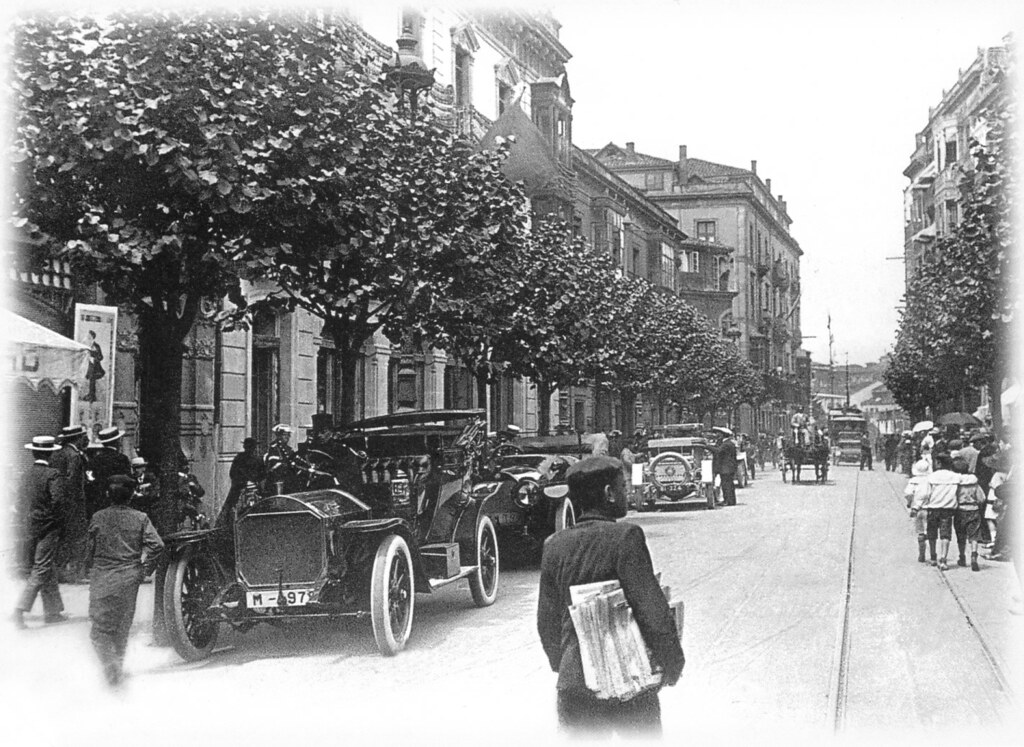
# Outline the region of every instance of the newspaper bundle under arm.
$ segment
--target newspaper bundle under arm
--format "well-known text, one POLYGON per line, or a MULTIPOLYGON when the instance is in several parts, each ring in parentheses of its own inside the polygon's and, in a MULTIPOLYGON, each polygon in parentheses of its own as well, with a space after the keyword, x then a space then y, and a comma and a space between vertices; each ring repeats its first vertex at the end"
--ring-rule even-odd
MULTIPOLYGON (((600 699, 626 701, 641 693, 661 687, 661 671, 652 668, 648 649, 618 581, 615 580, 570 587, 571 603, 569 610, 579 641, 585 684, 600 699)), ((684 610, 683 600, 672 601, 670 587, 661 587, 673 611, 678 635, 682 637, 684 610)))

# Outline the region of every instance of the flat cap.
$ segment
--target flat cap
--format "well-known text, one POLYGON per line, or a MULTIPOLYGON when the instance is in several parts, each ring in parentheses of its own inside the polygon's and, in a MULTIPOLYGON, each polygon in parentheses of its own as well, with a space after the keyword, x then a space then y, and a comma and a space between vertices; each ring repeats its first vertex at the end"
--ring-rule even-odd
POLYGON ((621 472, 622 464, 620 460, 606 455, 598 455, 585 458, 570 466, 565 475, 566 481, 570 490, 584 488, 597 480, 607 480, 606 475, 610 472, 617 471, 621 472))

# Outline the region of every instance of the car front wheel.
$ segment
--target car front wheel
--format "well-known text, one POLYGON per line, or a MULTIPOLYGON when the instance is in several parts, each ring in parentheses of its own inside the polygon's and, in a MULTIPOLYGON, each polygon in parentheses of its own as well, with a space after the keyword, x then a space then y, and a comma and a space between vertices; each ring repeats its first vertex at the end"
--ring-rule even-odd
POLYGON ((477 533, 477 544, 476 569, 469 577, 471 593, 475 604, 479 607, 484 607, 493 604, 497 596, 499 576, 499 553, 496 532, 490 517, 484 515, 479 521, 477 533))
POLYGON ((372 571, 370 608, 372 626, 376 643, 381 654, 388 656, 394 655, 404 648, 411 631, 414 608, 414 578, 410 552, 404 539, 397 535, 389 535, 381 541, 377 550, 372 571))
POLYGON ((190 545, 168 565, 163 587, 163 604, 165 621, 172 645, 178 654, 187 661, 198 661, 206 658, 214 648, 218 635, 218 623, 207 617, 208 610, 220 587, 220 574, 212 556, 190 545))

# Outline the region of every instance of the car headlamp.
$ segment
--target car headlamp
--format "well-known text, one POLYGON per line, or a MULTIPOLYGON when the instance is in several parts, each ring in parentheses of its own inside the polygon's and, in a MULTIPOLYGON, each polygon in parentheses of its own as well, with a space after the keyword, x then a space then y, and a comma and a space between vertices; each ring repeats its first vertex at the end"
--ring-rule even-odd
POLYGON ((522 507, 528 507, 533 505, 537 501, 539 490, 537 483, 527 480, 525 480, 516 487, 513 497, 515 502, 522 507))

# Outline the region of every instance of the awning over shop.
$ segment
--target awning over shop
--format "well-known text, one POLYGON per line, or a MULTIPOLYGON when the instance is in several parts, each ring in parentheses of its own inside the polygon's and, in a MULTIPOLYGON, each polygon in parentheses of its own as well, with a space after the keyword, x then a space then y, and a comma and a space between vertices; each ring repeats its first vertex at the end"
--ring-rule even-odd
POLYGON ((44 384, 57 392, 66 385, 76 387, 84 381, 89 362, 89 348, 56 332, 5 309, 0 309, 0 319, 7 342, 7 355, 9 362, 6 368, 6 378, 23 382, 36 391, 44 384))

